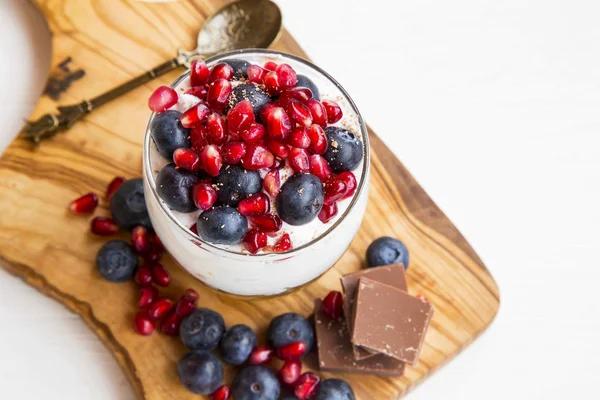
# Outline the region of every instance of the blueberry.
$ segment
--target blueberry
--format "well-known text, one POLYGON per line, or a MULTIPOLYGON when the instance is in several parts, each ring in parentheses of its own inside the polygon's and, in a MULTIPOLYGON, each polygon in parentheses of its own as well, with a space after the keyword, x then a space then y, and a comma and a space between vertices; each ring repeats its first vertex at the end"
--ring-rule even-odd
POLYGON ((199 308, 185 318, 182 322, 180 328, 180 336, 181 340, 185 346, 193 350, 210 351, 217 347, 225 331, 225 325, 222 316, 218 313, 212 310, 205 308, 199 308))
POLYGON ((96 266, 104 278, 112 282, 124 282, 130 280, 133 276, 138 264, 138 259, 136 254, 129 244, 122 240, 113 240, 104 244, 98 252, 96 259, 96 266))
POLYGON ((247 217, 241 215, 235 208, 227 207, 215 207, 200 214, 197 224, 197 230, 200 237, 208 242, 216 244, 225 244, 229 245, 236 244, 241 242, 248 229, 248 222, 247 217))
POLYGON ((245 83, 235 87, 232 91, 229 101, 229 107, 234 107, 238 103, 246 99, 250 101, 253 107, 256 119, 258 117, 261 110, 266 104, 272 101, 271 97, 267 93, 267 92, 255 83, 245 83))
POLYGON ((313 98, 320 100, 320 94, 318 88, 313 81, 309 78, 307 76, 298 74, 297 77, 298 81, 296 85, 296 87, 304 87, 310 89, 313 95, 313 98))
POLYGON ((333 379, 328 379, 321 382, 313 399, 314 400, 355 400, 354 394, 349 384, 343 380, 339 379, 331 378, 333 379))
POLYGON ((143 225, 147 228, 151 228, 152 226, 146 205, 142 178, 137 178, 126 181, 122 184, 113 195, 110 200, 110 208, 112 216, 119 227, 130 230, 139 225, 143 225))
POLYGON ((276 349, 295 342, 302 341, 308 346, 305 354, 309 351, 313 344, 314 338, 314 333, 313 328, 309 321, 301 315, 294 313, 285 313, 274 318, 269 325, 268 329, 267 338, 269 345, 276 349))
POLYGON ((247 71, 247 69, 250 65, 251 64, 247 61, 239 59, 230 59, 223 61, 232 67, 234 71, 234 79, 239 80, 243 78, 248 78, 247 71))
POLYGON ((234 379, 231 387, 233 396, 235 400, 278 400, 280 393, 280 384, 275 374, 269 368, 262 365, 251 365, 243 368, 240 372, 234 379))
POLYGON ((390 237, 381 237, 372 242, 369 246, 366 253, 367 263, 369 267, 374 267, 398 263, 402 263, 407 270, 409 263, 409 253, 407 247, 400 240, 390 237))
POLYGON ((324 129, 329 143, 326 153, 323 156, 329 163, 333 172, 337 173, 354 170, 359 164, 363 157, 363 143, 358 137, 348 130, 338 127, 331 126, 324 129))
POLYGON ((173 152, 178 148, 187 148, 191 146, 189 138, 190 130, 183 127, 179 119, 182 114, 175 110, 168 110, 155 116, 150 127, 152 139, 156 145, 158 152, 164 157, 171 160, 173 156, 173 152))
POLYGON ((238 324, 228 329, 223 336, 220 343, 220 349, 223 360, 230 364, 239 365, 245 362, 256 345, 257 340, 256 335, 252 329, 246 325, 238 324))
POLYGON ((318 215, 322 208, 324 198, 322 182, 314 175, 303 173, 299 173, 290 177, 282 186, 279 193, 276 198, 276 205, 278 213, 281 219, 291 225, 303 225, 309 223, 318 215))
POLYGON ((217 357, 210 353, 198 351, 193 351, 184 355, 179 361, 177 365, 177 370, 180 380, 187 389, 197 394, 209 395, 215 391, 220 385, 223 379, 223 364, 217 357))
POLYGON ((224 205, 237 206, 240 201, 252 194, 259 193, 262 189, 262 181, 259 172, 254 170, 247 170, 240 166, 236 165, 230 165, 221 169, 220 174, 214 179, 214 183, 217 187, 218 197, 218 202, 224 205))
POLYGON ((201 179, 198 175, 188 170, 182 168, 178 168, 173 163, 165 166, 159 173, 156 179, 156 183, 157 191, 162 200, 173 210, 185 213, 193 212, 197 209, 193 201, 192 194, 192 187, 201 179))

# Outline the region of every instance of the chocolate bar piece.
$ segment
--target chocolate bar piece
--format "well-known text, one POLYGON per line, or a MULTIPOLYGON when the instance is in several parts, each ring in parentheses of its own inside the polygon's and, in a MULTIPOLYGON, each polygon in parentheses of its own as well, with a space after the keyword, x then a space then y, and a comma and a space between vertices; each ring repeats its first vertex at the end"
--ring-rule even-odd
MULTIPOLYGON (((407 291, 407 283, 403 264, 395 264, 384 266, 362 270, 346 275, 340 279, 344 294, 344 311, 346 324, 351 334, 353 330, 354 305, 358 288, 358 282, 361 277, 367 277, 372 280, 390 285, 404 291, 407 291)), ((378 353, 363 348, 359 346, 353 346, 354 350, 354 358, 357 360, 362 360, 370 357, 378 353)))
POLYGON ((319 369, 324 371, 363 374, 370 374, 382 376, 394 377, 401 376, 404 370, 404 363, 393 358, 380 354, 374 356, 362 361, 356 361, 354 358, 352 345, 350 341, 350 335, 344 321, 334 320, 329 319, 321 310, 321 300, 317 299, 315 302, 315 326, 319 363, 319 369))
POLYGON ((389 356, 416 366, 418 358, 433 312, 431 304, 414 297, 403 291, 388 285, 367 278, 361 277, 359 281, 357 298, 355 307, 354 328, 352 339, 353 343, 389 356))

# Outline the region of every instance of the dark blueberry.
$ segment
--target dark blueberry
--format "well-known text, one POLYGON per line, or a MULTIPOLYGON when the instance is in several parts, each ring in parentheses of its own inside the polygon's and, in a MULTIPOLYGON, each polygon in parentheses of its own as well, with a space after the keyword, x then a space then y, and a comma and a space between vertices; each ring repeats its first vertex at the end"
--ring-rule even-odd
POLYGON ((212 310, 205 308, 199 308, 185 318, 182 322, 180 328, 180 337, 184 345, 189 348, 194 350, 211 351, 217 347, 225 331, 225 325, 222 316, 218 313, 212 310))
POLYGON ((280 393, 280 384, 276 376, 268 367, 261 365, 245 366, 234 379, 231 387, 233 396, 235 400, 278 400, 280 393))
POLYGON ((358 137, 348 130, 338 127, 331 126, 324 129, 329 143, 326 153, 323 156, 329 163, 333 172, 337 173, 354 170, 359 164, 363 157, 363 143, 358 137))
POLYGON ((258 118, 259 113, 264 106, 266 104, 272 101, 271 97, 267 93, 266 91, 256 84, 252 83, 245 83, 235 87, 233 90, 229 100, 229 107, 234 107, 238 103, 246 99, 250 101, 252 104, 256 118, 258 118))
POLYGON ((229 245, 236 244, 241 242, 248 229, 248 222, 247 217, 241 215, 235 208, 227 207, 215 207, 200 214, 197 224, 197 230, 200 237, 208 242, 216 244, 225 244, 229 245))
POLYGON ((310 89, 313 95, 313 98, 320 100, 320 94, 318 88, 312 80, 304 75, 297 74, 297 78, 298 82, 297 81, 296 87, 304 87, 310 89))
POLYGON ((223 364, 217 357, 210 353, 199 351, 193 351, 184 355, 178 362, 177 369, 179 378, 185 387, 189 390, 197 394, 209 395, 215 391, 220 385, 223 379, 223 364))
POLYGON ((407 247, 400 240, 390 237, 381 237, 372 242, 369 246, 366 253, 367 263, 369 267, 374 267, 398 263, 402 263, 407 270, 409 263, 409 253, 407 247))
POLYGON ((130 230, 139 225, 143 225, 147 228, 151 228, 152 226, 145 202, 143 183, 142 177, 126 181, 122 184, 113 195, 110 200, 110 208, 112 216, 119 227, 130 230))
POLYGON ((262 182, 259 171, 253 170, 247 170, 240 166, 236 165, 230 165, 221 169, 220 174, 214 179, 214 183, 217 187, 218 195, 218 203, 231 206, 237 206, 240 201, 252 194, 259 193, 262 189, 262 182))
POLYGON ((285 313, 274 318, 269 325, 268 329, 267 338, 269 345, 276 349, 289 344, 300 341, 304 342, 308 346, 305 355, 309 351, 313 344, 314 338, 314 333, 312 325, 307 319, 300 315, 295 313, 285 313))
POLYGON ((165 166, 158 174, 156 180, 157 191, 162 200, 173 210, 185 213, 193 212, 197 209, 193 201, 192 194, 192 187, 201 179, 198 175, 188 170, 182 168, 178 168, 173 163, 165 166))
POLYGON ((334 378, 332 379, 328 379, 321 382, 315 395, 313 400, 355 400, 354 394, 349 384, 343 380, 334 378))
POLYGON ((276 203, 277 211, 281 219, 291 225, 303 225, 309 223, 318 215, 322 208, 324 198, 322 182, 314 175, 303 173, 298 173, 289 178, 282 186, 280 191, 276 198, 276 203))
POLYGON ((252 329, 246 325, 238 324, 228 329, 223 336, 220 343, 220 349, 223 360, 230 364, 239 365, 245 362, 256 345, 257 340, 256 335, 252 329))
POLYGON ((250 65, 251 64, 247 61, 239 59, 229 59, 223 61, 233 68, 234 72, 234 79, 240 80, 242 78, 248 78, 247 71, 247 69, 250 65))
POLYGON ((175 110, 169 110, 162 113, 155 115, 150 127, 152 139, 156 145, 158 152, 167 159, 172 160, 173 152, 178 148, 187 148, 191 146, 189 138, 190 130, 183 127, 179 119, 181 113, 175 110))
POLYGON ((112 282, 124 282, 130 280, 133 276, 138 264, 138 259, 136 254, 129 244, 122 240, 113 240, 104 244, 98 252, 96 259, 96 266, 104 278, 112 282))

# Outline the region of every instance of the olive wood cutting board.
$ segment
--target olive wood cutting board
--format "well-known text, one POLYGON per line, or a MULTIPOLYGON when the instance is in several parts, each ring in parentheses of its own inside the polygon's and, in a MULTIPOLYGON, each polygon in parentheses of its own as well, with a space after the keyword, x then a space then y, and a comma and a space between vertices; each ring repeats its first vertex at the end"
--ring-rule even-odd
MULTIPOLYGON (((156 332, 150 337, 139 336, 131 329, 138 289, 133 283, 115 284, 103 280, 95 268, 95 253, 106 240, 89 234, 90 217, 70 215, 67 209, 68 202, 80 195, 92 191, 102 195, 113 176, 141 177, 142 141, 150 113, 146 105, 148 96, 157 85, 171 83, 182 70, 162 77, 95 111, 69 130, 35 148, 30 142, 16 138, 0 160, 0 265, 45 294, 61 302, 84 319, 115 357, 140 397, 146 399, 199 398, 181 386, 176 374, 176 362, 186 352, 179 340, 156 332)), ((331 270, 314 282, 290 294, 264 299, 241 299, 211 290, 195 279, 168 256, 164 261, 173 276, 173 282, 166 292, 174 297, 190 286, 200 293, 200 305, 215 309, 223 315, 227 324, 244 323, 256 329, 261 338, 272 316, 292 310, 310 316, 315 297, 322 297, 333 289, 340 290, 339 277, 363 267, 365 250, 373 239, 385 235, 401 238, 409 248, 411 260, 408 276, 410 294, 424 294, 434 305, 435 311, 418 364, 415 368, 407 367, 403 378, 323 373, 324 377, 337 376, 350 382, 358 399, 389 399, 401 397, 468 346, 493 321, 499 306, 499 292, 494 280, 480 259, 460 233, 432 201, 401 163, 371 130, 372 168, 369 203, 363 223, 350 248, 331 270)), ((202 21, 225 2, 210 0, 149 3, 132 0, 36 0, 47 19, 52 36, 53 51, 51 77, 57 102, 47 95, 42 96, 33 114, 33 119, 62 105, 75 103, 111 88, 173 57, 177 48, 192 49, 202 21)), ((273 48, 307 57, 292 37, 285 31, 273 48)), ((107 204, 102 198, 97 215, 109 215, 107 204)), ((231 382, 235 371, 227 369, 226 382, 231 382)))

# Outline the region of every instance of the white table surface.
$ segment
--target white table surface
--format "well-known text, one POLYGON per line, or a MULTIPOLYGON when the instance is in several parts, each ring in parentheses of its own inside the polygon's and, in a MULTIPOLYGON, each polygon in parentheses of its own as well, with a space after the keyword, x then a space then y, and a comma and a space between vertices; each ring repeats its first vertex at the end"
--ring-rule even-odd
MULTIPOLYGON (((286 25, 314 61, 334 75, 352 94, 365 118, 473 245, 498 281, 502 298, 500 313, 487 333, 409 396, 413 399, 598 399, 597 375, 600 371, 600 232, 600 22, 600 3, 593 0, 478 0, 430 1, 280 0, 286 25)), ((113 359, 77 316, 0 270, 0 397, 8 399, 132 399, 134 395, 113 359)), ((33 106, 44 81, 49 40, 39 16, 25 0, 0 0, 0 145, 9 141, 33 106)))

